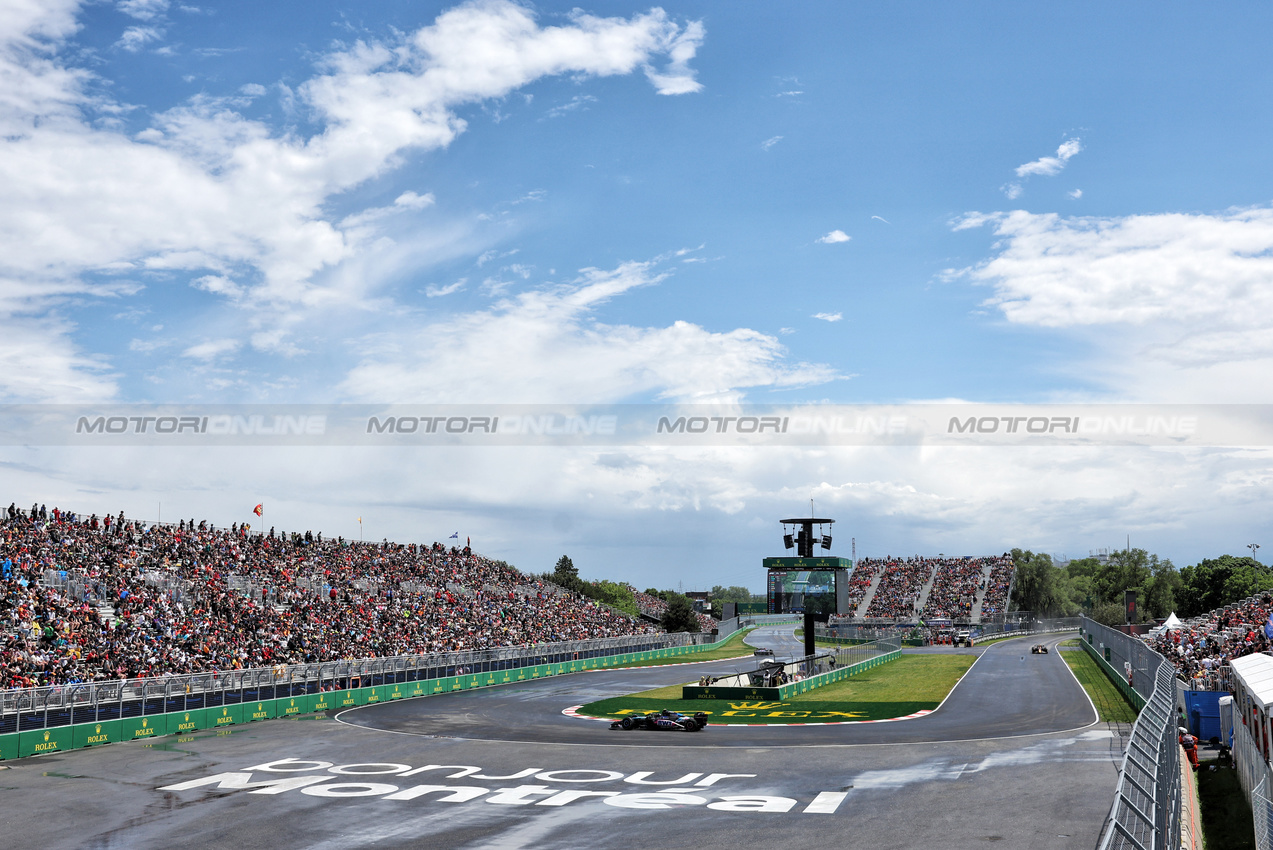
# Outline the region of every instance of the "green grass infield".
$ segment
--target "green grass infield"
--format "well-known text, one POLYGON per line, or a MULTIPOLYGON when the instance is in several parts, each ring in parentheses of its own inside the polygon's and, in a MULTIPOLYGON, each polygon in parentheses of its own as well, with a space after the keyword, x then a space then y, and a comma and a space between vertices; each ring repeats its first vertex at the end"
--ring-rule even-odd
POLYGON ((1091 698, 1102 721, 1111 721, 1131 724, 1135 722, 1138 712, 1131 706, 1092 658, 1078 646, 1078 639, 1071 639, 1060 644, 1061 655, 1091 698))
POLYGON ((898 659, 871 669, 851 678, 781 701, 681 699, 681 684, 598 701, 580 707, 577 712, 590 717, 618 719, 626 715, 644 714, 667 709, 689 714, 701 711, 708 713, 711 724, 816 724, 870 721, 904 717, 937 707, 976 659, 973 655, 904 655, 898 659))

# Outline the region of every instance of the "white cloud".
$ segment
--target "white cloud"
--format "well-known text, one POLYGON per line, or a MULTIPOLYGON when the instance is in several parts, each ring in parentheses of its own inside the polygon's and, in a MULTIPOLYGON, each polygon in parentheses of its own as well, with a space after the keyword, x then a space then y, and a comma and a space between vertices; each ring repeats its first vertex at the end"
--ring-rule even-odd
POLYGON ((628 262, 612 270, 586 269, 570 284, 532 290, 498 302, 488 310, 446 317, 405 335, 380 335, 368 340, 369 351, 361 364, 351 371, 340 389, 355 398, 409 402, 563 402, 623 400, 646 394, 677 400, 736 399, 750 388, 805 386, 833 380, 837 374, 825 365, 785 362, 786 351, 774 338, 746 328, 716 333, 681 320, 663 328, 604 324, 595 320, 595 311, 611 299, 636 288, 657 284, 667 277, 650 262, 628 262))
POLYGON ((266 87, 262 85, 253 83, 249 83, 240 87, 239 91, 244 95, 250 97, 257 97, 264 96, 267 92, 266 87))
POLYGON ((1052 176, 1060 172, 1071 158, 1083 150, 1080 138, 1067 139, 1057 149, 1056 156, 1052 157, 1046 156, 1032 162, 1026 163, 1017 167, 1016 172, 1017 177, 1025 177, 1034 175, 1047 176, 1052 176))
POLYGON ((841 230, 836 229, 817 239, 817 242, 825 244, 834 244, 849 242, 852 238, 841 230))
POLYGON ((1021 196, 1023 192, 1023 188, 1020 184, 1014 183, 1009 183, 1000 187, 1000 189, 1009 200, 1014 200, 1021 196))
POLYGON ((556 118, 571 112, 581 109, 586 108, 588 104, 595 103, 597 98, 590 95, 576 95, 567 103, 554 107, 546 112, 547 117, 552 118, 556 118))
POLYGON ((768 151, 785 137, 778 135, 770 138, 761 143, 762 150, 768 151))
POLYGON ((183 351, 183 356, 195 359, 209 361, 232 353, 239 349, 241 345, 240 340, 229 338, 204 342, 190 347, 183 351))
POLYGON ((800 90, 791 90, 777 93, 774 97, 790 97, 802 95, 804 92, 800 90))
POLYGON ((1077 200, 1083 196, 1083 191, 1077 188, 1067 193, 1067 196, 1073 199, 1077 200))
POLYGON ((228 296, 236 299, 242 297, 244 291, 242 287, 229 278, 221 275, 207 275, 191 281, 191 286, 210 293, 228 296))
POLYGON ((132 26, 125 29, 115 46, 129 52, 138 52, 147 44, 162 38, 163 32, 155 27, 145 26, 132 26))
POLYGON ((826 312, 820 312, 812 315, 813 318, 833 323, 840 321, 844 318, 841 312, 830 313, 826 312))
POLYGON ((1273 209, 1262 207, 1211 214, 1168 213, 1109 218, 1065 217, 1019 211, 1003 214, 973 213, 952 224, 955 230, 992 223, 997 241, 994 255, 978 265, 951 273, 995 288, 985 305, 999 310, 1010 323, 1040 327, 1102 330, 1091 337, 1094 361, 1074 367, 1086 371, 1085 380, 1105 381, 1123 396, 1217 400, 1248 401, 1273 395, 1273 262, 1273 209))
POLYGON ((148 21, 163 17, 169 8, 170 0, 121 0, 115 5, 120 12, 140 20, 148 21))
POLYGON ((443 287, 432 285, 426 286, 426 297, 430 298, 446 296, 454 293, 463 289, 467 282, 467 278, 463 278, 453 283, 443 287))
MULTIPOLYGON (((690 22, 679 32, 675 27, 665 28, 659 52, 665 53, 669 60, 663 72, 655 71, 648 63, 644 69, 647 76, 654 85, 659 94, 674 95, 692 93, 702 90, 702 85, 695 80, 693 71, 689 66, 703 40, 705 33, 702 22, 690 22)), ((654 9, 648 14, 662 16, 662 9, 654 9)))
MULTIPOLYGON (((531 8, 504 0, 478 0, 445 11, 429 26, 382 41, 358 41, 321 58, 319 72, 290 95, 318 129, 306 137, 293 129, 280 133, 238 112, 260 90, 249 86, 231 99, 201 95, 153 117, 152 125, 131 139, 96 118, 116 116, 124 107, 107 99, 66 41, 76 30, 74 0, 49 0, 6 9, 0 33, 0 184, 5 185, 5 204, 0 207, 0 277, 16 282, 6 294, 29 314, 48 310, 60 296, 104 294, 104 286, 86 273, 104 269, 162 270, 243 281, 240 300, 256 325, 296 326, 308 313, 347 304, 367 305, 367 278, 332 271, 383 245, 378 231, 388 208, 375 207, 332 222, 328 201, 400 165, 405 153, 443 148, 467 128, 458 108, 500 97, 542 77, 571 74, 577 79, 645 71, 661 94, 699 89, 689 65, 704 34, 700 24, 677 25, 659 8, 624 20, 574 13, 560 25, 540 26, 531 8)), ((134 26, 118 43, 123 50, 139 49, 162 35, 155 26, 134 26)), ((161 15, 163 4, 139 2, 118 7, 137 17, 161 15)), ((391 208, 413 212, 432 202, 430 195, 407 195, 391 208)), ((91 361, 69 356, 59 361, 69 367, 91 361)), ((84 381, 98 381, 98 372, 85 370, 84 381)), ((49 323, 70 333, 70 324, 49 323)))

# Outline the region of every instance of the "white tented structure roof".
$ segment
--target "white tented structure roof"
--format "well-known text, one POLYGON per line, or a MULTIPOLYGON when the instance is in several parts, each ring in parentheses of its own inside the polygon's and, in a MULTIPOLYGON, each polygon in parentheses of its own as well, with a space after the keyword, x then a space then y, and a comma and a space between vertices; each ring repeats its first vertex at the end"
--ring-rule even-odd
POLYGON ((1266 710, 1273 705, 1273 657, 1260 653, 1233 659, 1229 662, 1237 679, 1253 702, 1266 710))

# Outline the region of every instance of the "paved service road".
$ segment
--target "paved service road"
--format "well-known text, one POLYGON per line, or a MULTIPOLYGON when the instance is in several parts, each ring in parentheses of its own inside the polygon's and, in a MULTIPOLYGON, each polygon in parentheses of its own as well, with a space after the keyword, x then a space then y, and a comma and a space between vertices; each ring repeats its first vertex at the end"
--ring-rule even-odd
MULTIPOLYGON (((340 713, 340 722, 399 733, 485 740, 638 746, 698 747, 821 746, 840 744, 924 743, 1029 735, 1083 729, 1098 720, 1093 707, 1058 652, 1032 656, 1028 638, 966 649, 951 648, 940 651, 979 654, 978 659, 937 711, 923 717, 897 722, 792 727, 712 726, 688 740, 677 734, 634 735, 609 729, 608 722, 562 716, 564 708, 680 682, 692 681, 704 674, 720 675, 757 666, 754 659, 666 667, 592 672, 568 679, 550 678, 498 688, 365 706, 340 713)), ((748 636, 758 645, 781 646, 774 633, 783 628, 791 641, 792 626, 759 630, 748 636)))
POLYGON ((11 847, 165 850, 172 848, 303 848, 307 850, 565 848, 629 850, 632 846, 732 850, 741 847, 822 848, 843 846, 893 850, 927 846, 1092 849, 1112 800, 1121 753, 1120 729, 1090 722, 1090 706, 1057 655, 1030 656, 1026 640, 974 649, 982 656, 939 711, 919 720, 839 727, 712 727, 700 733, 609 733, 605 723, 562 717, 560 709, 602 696, 695 678, 705 669, 731 669, 733 662, 572 675, 454 695, 398 702, 342 713, 343 723, 322 714, 5 762, 0 773, 0 829, 11 847))

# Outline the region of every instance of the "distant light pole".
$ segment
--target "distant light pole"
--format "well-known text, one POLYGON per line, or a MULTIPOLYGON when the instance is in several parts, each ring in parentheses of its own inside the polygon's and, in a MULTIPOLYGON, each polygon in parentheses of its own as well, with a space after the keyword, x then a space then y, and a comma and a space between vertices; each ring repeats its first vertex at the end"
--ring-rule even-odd
POLYGON ((1247 545, 1247 548, 1251 549, 1253 558, 1258 564, 1258 559, 1257 552, 1261 545, 1253 543, 1247 545))

